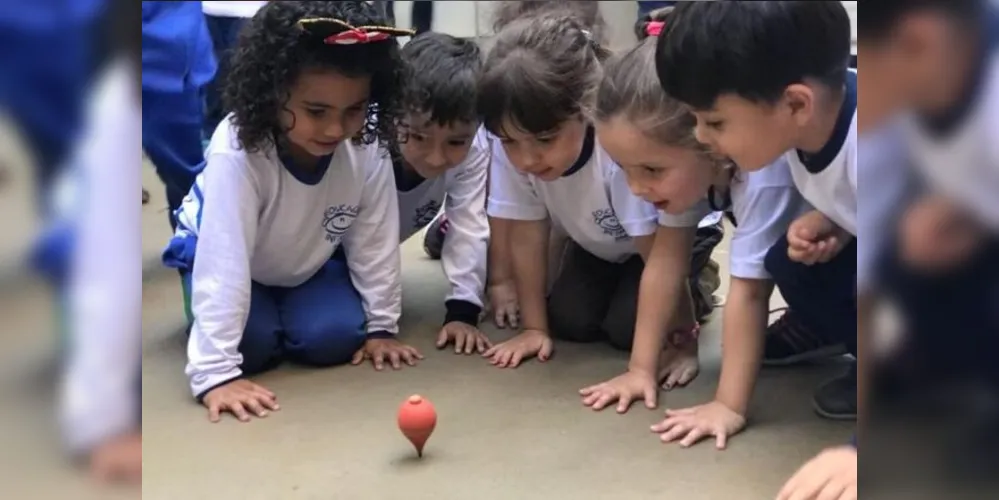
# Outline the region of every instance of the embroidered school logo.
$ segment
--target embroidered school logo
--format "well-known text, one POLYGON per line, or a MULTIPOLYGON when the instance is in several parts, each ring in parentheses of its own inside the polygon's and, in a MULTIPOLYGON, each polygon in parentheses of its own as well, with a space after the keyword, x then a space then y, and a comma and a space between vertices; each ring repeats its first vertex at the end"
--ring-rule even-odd
POLYGON ((612 237, 617 241, 625 240, 629 238, 628 234, 621 225, 613 209, 609 208, 607 209, 600 209, 592 212, 595 223, 602 229, 603 233, 612 237))
POLYGON ((441 208, 441 204, 436 200, 431 199, 425 204, 415 209, 415 213, 413 217, 413 223, 415 228, 422 228, 431 223, 441 208))
POLYGON ((327 208, 324 214, 323 227, 326 232, 325 239, 332 243, 338 243, 342 236, 351 225, 353 221, 357 216, 359 211, 359 207, 355 205, 340 204, 327 208))

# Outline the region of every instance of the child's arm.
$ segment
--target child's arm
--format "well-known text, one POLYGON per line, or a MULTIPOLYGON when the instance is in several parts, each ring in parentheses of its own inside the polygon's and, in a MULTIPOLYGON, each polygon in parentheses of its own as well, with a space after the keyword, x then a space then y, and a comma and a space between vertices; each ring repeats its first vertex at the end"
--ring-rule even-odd
POLYGON ((449 182, 445 204, 445 213, 450 225, 444 244, 441 261, 444 272, 451 284, 451 291, 444 300, 447 311, 444 324, 457 321, 476 327, 483 305, 482 299, 486 281, 489 232, 489 225, 485 211, 487 180, 489 157, 488 151, 481 151, 477 157, 458 167, 449 182))
POLYGON ((510 241, 510 221, 489 217, 490 234, 488 264, 489 268, 488 283, 489 300, 494 322, 497 327, 503 328, 508 325, 512 328, 517 328, 519 324, 519 308, 512 268, 512 261, 510 241))
POLYGON ((383 157, 384 150, 373 145, 366 148, 363 156, 365 177, 359 205, 358 215, 347 232, 343 241, 352 283, 359 293, 366 319, 367 340, 355 354, 351 363, 356 365, 370 359, 376 370, 383 370, 385 362, 390 362, 393 368, 400 369, 402 361, 411 366, 424 357, 414 348, 397 340, 399 318, 401 314, 401 262, 399 250, 399 210, 392 169, 387 167, 383 157))
POLYGON ((215 153, 207 158, 207 165, 202 175, 203 182, 195 185, 189 196, 201 197, 201 221, 191 283, 191 304, 194 320, 188 345, 188 363, 186 372, 190 380, 192 392, 199 401, 211 390, 231 382, 243 375, 239 367, 242 360, 238 348, 249 312, 251 283, 250 262, 258 224, 258 193, 245 165, 235 157, 215 153))
POLYGON ((545 290, 547 267, 548 213, 544 204, 534 191, 527 176, 515 171, 507 162, 500 145, 495 142, 490 169, 490 184, 488 211, 490 217, 507 220, 509 225, 509 243, 513 273, 522 310, 522 332, 510 340, 492 347, 483 354, 499 367, 516 367, 521 360, 536 355, 544 362, 551 355, 552 344, 548 331, 545 290))
POLYGON ((740 415, 745 416, 758 373, 763 350, 768 312, 769 299, 773 289, 773 282, 769 280, 740 278, 732 276, 723 317, 723 343, 722 369, 718 388, 716 392, 716 400, 740 415))

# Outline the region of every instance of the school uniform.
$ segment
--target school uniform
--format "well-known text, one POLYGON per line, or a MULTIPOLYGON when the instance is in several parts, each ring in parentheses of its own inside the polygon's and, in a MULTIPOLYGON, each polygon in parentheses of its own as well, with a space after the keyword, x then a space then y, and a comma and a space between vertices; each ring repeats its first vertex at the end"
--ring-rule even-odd
POLYGON ((617 348, 630 349, 634 333, 638 286, 645 265, 632 238, 653 235, 656 230, 657 212, 654 206, 632 194, 625 183, 613 181, 620 169, 597 142, 592 127, 586 133, 582 151, 576 162, 558 179, 547 182, 516 171, 498 140, 494 143, 488 209, 490 217, 515 220, 538 221, 547 219, 570 238, 561 269, 549 292, 547 308, 551 335, 568 340, 586 342, 606 339, 617 348))
POLYGON ((729 268, 731 276, 744 279, 765 280, 773 279, 765 265, 766 255, 778 240, 784 238, 788 227, 792 221, 810 209, 794 184, 787 161, 783 158, 758 171, 734 173, 726 194, 719 195, 712 189, 708 198, 686 214, 675 215, 660 211, 659 224, 666 227, 689 227, 701 217, 706 217, 715 209, 724 211, 735 228, 731 239, 729 268))
POLYGON ((67 204, 60 207, 60 215, 73 239, 74 251, 65 257, 71 260, 66 289, 59 291, 67 306, 68 341, 61 389, 60 419, 69 452, 83 455, 110 438, 141 428, 141 319, 142 301, 141 268, 141 209, 136 202, 134 187, 141 177, 134 145, 138 142, 141 119, 136 81, 139 70, 125 61, 114 61, 95 87, 83 135, 66 172, 66 185, 75 195, 64 198, 67 204))
POLYGON ((202 9, 205 16, 207 29, 211 39, 214 56, 219 65, 216 76, 207 86, 205 96, 205 117, 203 127, 205 138, 210 137, 226 114, 221 101, 221 96, 229 63, 230 52, 236 43, 238 34, 243 27, 267 2, 263 1, 202 1, 202 9))
POLYGON ((391 170, 382 167, 385 152, 376 145, 360 146, 346 140, 331 157, 322 158, 313 173, 303 174, 273 148, 251 154, 238 147, 235 126, 226 119, 216 132, 207 151, 208 164, 177 212, 178 229, 163 257, 166 265, 180 269, 190 297, 193 320, 188 347, 187 373, 193 394, 199 399, 209 390, 245 374, 266 370, 285 358, 305 364, 326 366, 347 362, 367 338, 392 338, 398 331, 401 302, 398 207, 391 170))
POLYGON ((489 134, 482 127, 474 138, 468 154, 461 163, 435 179, 425 179, 398 160, 392 164, 398 198, 399 212, 400 241, 404 241, 430 224, 443 206, 449 225, 441 255, 441 265, 452 288, 445 298, 446 313, 444 323, 460 321, 476 327, 483 307, 483 294, 486 283, 489 228, 486 212, 486 196, 489 164, 491 155, 489 134))
POLYGON ((142 101, 143 125, 142 146, 165 185, 172 226, 176 224, 172 216, 204 165, 202 138, 203 109, 204 103, 202 92, 215 75, 217 64, 212 52, 212 42, 205 23, 201 2, 144 1, 142 5, 142 101))
POLYGON ((831 137, 818 153, 808 154, 796 149, 787 152, 783 157, 788 164, 795 186, 807 202, 854 237, 830 262, 807 265, 789 260, 787 238, 779 238, 768 252, 764 264, 788 305, 802 325, 831 345, 843 343, 849 352, 856 354, 857 204, 857 139, 856 124, 857 82, 856 73, 851 70, 847 74, 845 97, 831 137))
POLYGON ((916 347, 912 352, 934 373, 967 376, 984 376, 999 388, 999 369, 995 368, 993 353, 999 346, 999 272, 999 195, 999 82, 999 8, 989 7, 982 21, 986 34, 983 55, 960 102, 941 116, 907 116, 900 122, 917 186, 918 194, 944 195, 955 202, 973 218, 989 230, 988 240, 972 255, 963 260, 958 267, 944 274, 923 272, 908 265, 899 257, 897 241, 893 241, 880 266, 878 288, 899 311, 905 320, 904 327, 916 347))

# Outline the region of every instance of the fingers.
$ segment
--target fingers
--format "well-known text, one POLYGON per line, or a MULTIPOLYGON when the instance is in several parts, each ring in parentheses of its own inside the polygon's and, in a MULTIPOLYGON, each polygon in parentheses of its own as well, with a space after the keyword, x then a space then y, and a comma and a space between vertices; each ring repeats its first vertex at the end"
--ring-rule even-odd
POLYGON ((505 307, 505 313, 508 323, 511 328, 515 329, 519 327, 519 311, 517 305, 512 304, 505 307))
MULTIPOLYGON (((503 307, 497 306, 494 310, 494 323, 497 327, 502 329, 506 327, 505 316, 506 318, 506 312, 503 307)), ((511 324, 511 329, 513 326, 511 324)))
MULTIPOLYGON (((618 396, 618 403, 616 411, 621 414, 626 413, 632 404, 634 398, 630 393, 624 392, 618 396)), ((603 405, 600 408, 607 405, 613 401, 613 395, 608 394, 604 399, 603 405)))
POLYGON ((521 362, 524 356, 524 349, 518 349, 512 354, 510 362, 510 368, 516 368, 521 362))
POLYGON ((679 421, 674 417, 668 417, 656 424, 653 424, 650 428, 652 432, 658 433, 662 433, 667 431, 675 425, 679 421))
POLYGON ((699 441, 709 434, 709 432, 703 426, 697 425, 680 441, 680 446, 686 448, 691 446, 699 441))
POLYGON ((216 423, 220 421, 220 406, 218 402, 213 401, 209 403, 208 411, 209 409, 209 422, 216 423))
POLYGON ((412 348, 407 346, 407 348, 403 349, 400 354, 402 358, 408 366, 415 366, 417 358, 417 352, 412 348))
POLYGON ((462 353, 467 339, 466 332, 460 331, 454 335, 454 353, 458 354, 462 353))
POLYGON ((484 352, 482 354, 483 357, 489 358, 493 358, 503 344, 497 344, 490 347, 484 352))
POLYGON ((684 387, 690 383, 697 375, 699 371, 698 369, 688 366, 679 371, 679 375, 676 380, 676 386, 684 387))
POLYGON ((261 399, 259 399, 253 396, 249 396, 245 401, 244 405, 251 412, 259 418, 263 418, 267 416, 268 412, 266 411, 261 403, 261 399))
POLYGON ((391 365, 393 369, 397 370, 401 368, 401 360, 400 355, 401 351, 393 349, 388 351, 388 357, 391 365))
POLYGON ((476 351, 479 353, 483 353, 487 351, 492 345, 488 338, 484 335, 481 335, 476 338, 476 351))
POLYGON ((652 409, 656 408, 657 404, 658 392, 658 388, 653 384, 647 384, 643 391, 644 393, 644 400, 647 408, 652 409))
POLYGON ((816 497, 816 500, 840 500, 845 490, 845 485, 836 481, 828 481, 816 497))
POLYGON ((356 351, 352 358, 351 363, 353 365, 358 365, 363 362, 366 356, 365 352, 363 348, 356 351))
POLYGON ((722 450, 726 449, 727 445, 727 441, 728 433, 724 431, 716 432, 716 447, 718 450, 722 450))
POLYGON ((226 405, 231 413, 236 416, 237 419, 242 422, 248 422, 250 419, 249 413, 247 411, 244 407, 241 401, 236 400, 226 404, 226 405))
POLYGON ((464 348, 463 350, 466 355, 472 354, 477 348, 477 341, 481 338, 481 334, 471 334, 467 336, 466 335, 464 348))
POLYGON ((543 362, 547 361, 551 356, 553 352, 553 343, 550 338, 546 338, 542 342, 542 344, 537 356, 538 356, 539 360, 543 362))
POLYGON ((446 328, 442 328, 438 335, 435 345, 438 349, 444 348, 447 344, 449 340, 449 334, 446 328))
POLYGON ((384 369, 385 355, 384 351, 377 351, 371 355, 374 366, 376 370, 380 371, 384 369))

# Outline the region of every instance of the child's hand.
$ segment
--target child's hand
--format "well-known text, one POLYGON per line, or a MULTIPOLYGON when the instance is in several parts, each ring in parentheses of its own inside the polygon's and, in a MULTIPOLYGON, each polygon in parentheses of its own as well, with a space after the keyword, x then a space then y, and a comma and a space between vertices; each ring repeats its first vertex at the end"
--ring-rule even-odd
POLYGON ((115 437, 103 443, 91 452, 89 459, 89 467, 91 475, 102 483, 122 482, 133 483, 141 483, 142 475, 142 437, 140 432, 132 432, 115 437))
POLYGON ((536 355, 541 362, 547 361, 551 357, 553 350, 553 342, 548 334, 539 330, 525 330, 516 336, 502 343, 495 345, 483 353, 483 357, 491 358, 491 364, 501 368, 516 368, 522 360, 536 355))
POLYGON ((385 361, 389 361, 394 370, 401 369, 403 360, 408 366, 415 366, 417 361, 424 358, 415 348, 390 338, 391 339, 368 339, 361 348, 355 353, 351 362, 354 365, 358 365, 367 359, 371 360, 376 370, 383 370, 385 361))
POLYGON ((518 322, 519 308, 515 286, 511 279, 503 282, 495 283, 489 286, 488 292, 490 308, 494 316, 493 319, 496 326, 500 328, 504 328, 508 326, 512 328, 518 328, 518 322))
POLYGON ((835 224, 827 217, 817 210, 812 210, 795 220, 790 226, 787 233, 789 246, 788 255, 791 260, 809 265, 827 262, 837 255, 851 240, 852 235, 835 224))
POLYGON ((279 410, 275 394, 262 386, 245 379, 236 379, 211 390, 202 398, 202 402, 209 409, 209 420, 214 423, 219 421, 221 412, 226 411, 231 412, 240 422, 249 422, 251 412, 258 417, 262 418, 268 416, 268 410, 279 410))
POLYGON ((453 342, 455 347, 455 353, 459 354, 463 352, 470 355, 474 352, 482 353, 492 346, 486 335, 477 328, 466 323, 458 321, 453 321, 444 325, 438 336, 436 346, 440 349, 444 348, 448 343, 453 342))
POLYGON ((801 467, 785 485, 777 496, 777 500, 816 500, 820 499, 853 500, 858 499, 858 488, 857 475, 858 459, 857 450, 851 446, 841 446, 827 449, 801 467))
POLYGON ((579 391, 583 404, 590 407, 594 410, 601 410, 615 401, 618 401, 617 413, 625 413, 634 401, 644 397, 645 406, 651 409, 657 406, 658 386, 657 381, 652 374, 637 370, 631 370, 606 382, 584 388, 579 391))
POLYGON ((680 445, 687 448, 707 436, 715 436, 717 449, 725 449, 728 437, 737 433, 743 429, 746 422, 743 416, 717 401, 707 404, 679 410, 667 410, 665 420, 651 427, 652 432, 659 433, 662 442, 672 442, 682 438, 680 445))
POLYGON ((900 242, 902 260, 923 270, 944 271, 965 261, 986 238, 984 230, 971 220, 969 216, 948 200, 939 196, 928 196, 907 209, 901 221, 900 242))

